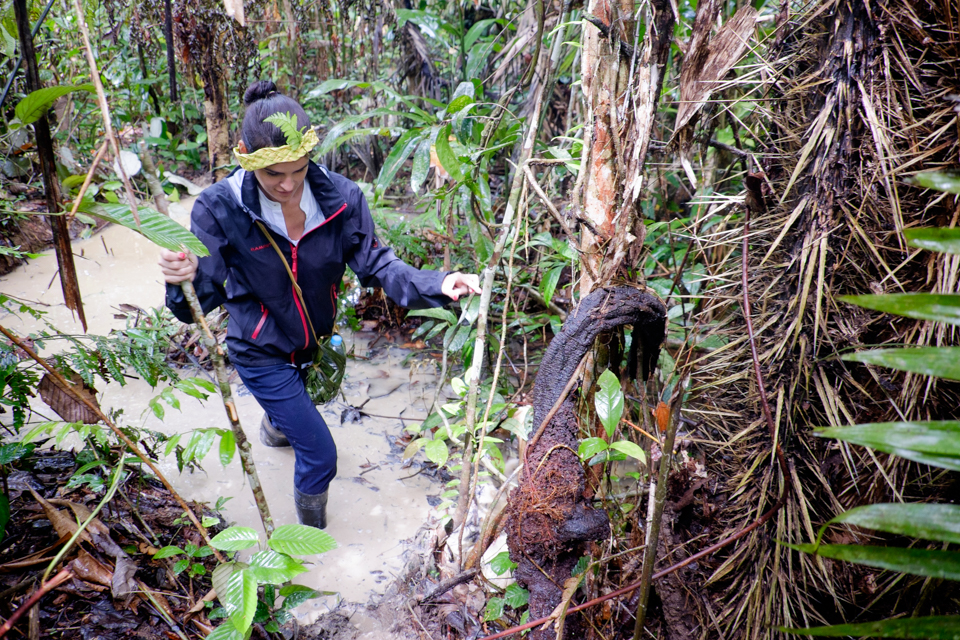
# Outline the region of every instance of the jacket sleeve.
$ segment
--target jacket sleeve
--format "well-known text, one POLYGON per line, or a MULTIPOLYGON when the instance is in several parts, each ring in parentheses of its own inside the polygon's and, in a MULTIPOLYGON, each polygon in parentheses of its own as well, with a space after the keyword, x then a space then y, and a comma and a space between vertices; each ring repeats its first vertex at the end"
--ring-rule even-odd
MULTIPOLYGON (((220 226, 212 215, 201 196, 195 203, 191 219, 191 230, 206 247, 211 255, 198 259, 198 269, 193 284, 205 315, 226 301, 225 283, 228 271, 223 257, 228 245, 220 226)), ((166 288, 166 305, 180 321, 192 324, 193 319, 188 303, 179 285, 167 283, 166 288)))
POLYGON ((373 220, 363 193, 357 189, 348 218, 344 221, 344 254, 348 264, 357 275, 363 286, 380 286, 393 301, 406 308, 422 308, 437 307, 450 302, 450 298, 441 292, 441 284, 448 272, 415 269, 397 257, 392 249, 384 245, 377 237, 373 220))

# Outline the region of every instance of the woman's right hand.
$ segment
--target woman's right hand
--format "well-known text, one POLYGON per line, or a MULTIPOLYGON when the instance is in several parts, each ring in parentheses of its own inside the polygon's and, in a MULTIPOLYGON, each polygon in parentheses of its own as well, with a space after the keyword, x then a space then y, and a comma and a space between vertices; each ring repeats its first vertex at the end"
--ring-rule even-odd
POLYGON ((195 277, 197 269, 197 257, 191 253, 187 252, 173 252, 162 248, 158 263, 163 273, 165 282, 172 284, 179 284, 185 281, 192 281, 195 277))

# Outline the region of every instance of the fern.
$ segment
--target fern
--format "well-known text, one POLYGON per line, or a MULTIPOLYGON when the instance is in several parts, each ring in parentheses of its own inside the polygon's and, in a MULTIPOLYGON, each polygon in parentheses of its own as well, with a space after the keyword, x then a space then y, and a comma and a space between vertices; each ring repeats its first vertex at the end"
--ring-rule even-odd
POLYGON ((265 122, 270 122, 279 128, 285 136, 288 144, 291 148, 297 148, 301 143, 303 136, 303 132, 306 128, 305 126, 302 131, 297 129, 297 118, 288 112, 284 113, 276 113, 264 119, 265 122))

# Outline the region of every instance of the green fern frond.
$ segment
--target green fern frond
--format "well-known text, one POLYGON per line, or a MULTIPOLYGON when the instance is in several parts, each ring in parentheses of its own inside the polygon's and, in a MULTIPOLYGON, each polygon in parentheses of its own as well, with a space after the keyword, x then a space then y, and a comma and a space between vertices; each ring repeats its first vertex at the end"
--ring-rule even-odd
POLYGON ((287 143, 291 148, 295 148, 299 146, 303 137, 303 131, 307 130, 305 126, 302 131, 297 129, 297 118, 288 112, 284 113, 276 113, 264 119, 265 122, 270 122, 279 128, 283 133, 287 139, 287 143))

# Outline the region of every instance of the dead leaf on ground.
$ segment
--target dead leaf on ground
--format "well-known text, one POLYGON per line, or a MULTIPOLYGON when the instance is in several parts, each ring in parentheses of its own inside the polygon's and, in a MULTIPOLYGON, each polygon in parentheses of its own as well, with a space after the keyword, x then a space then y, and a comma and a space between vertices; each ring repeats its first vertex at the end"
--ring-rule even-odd
MULTIPOLYGON (((125 557, 126 553, 112 540, 109 528, 98 518, 94 517, 84 530, 90 534, 90 541, 102 552, 114 558, 125 557)), ((50 499, 50 504, 69 507, 74 513, 79 522, 86 522, 92 515, 92 511, 85 505, 62 499, 50 499)))
MULTIPOLYGON (((60 510, 55 507, 31 488, 30 491, 36 501, 40 503, 46 516, 53 526, 58 535, 72 537, 77 531, 79 527, 78 523, 66 511, 60 510)), ((80 539, 92 543, 91 537, 85 529, 81 534, 80 539)))
POLYGON ((128 595, 137 591, 138 584, 135 575, 138 569, 137 564, 130 558, 125 555, 117 557, 111 585, 112 594, 116 598, 128 595))
MULTIPOLYGON (((68 391, 61 387, 54 377, 45 373, 38 388, 42 400, 56 413, 67 422, 81 422, 87 424, 94 424, 100 421, 95 411, 79 401, 68 391)), ((70 380, 73 388, 99 408, 96 398, 96 390, 84 384, 79 374, 71 371, 70 380)))
POLYGON ((78 554, 77 558, 72 561, 71 566, 75 575, 82 580, 111 588, 114 573, 106 566, 87 552, 81 549, 78 554))

